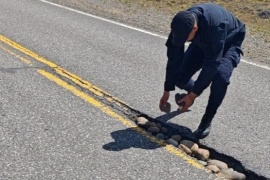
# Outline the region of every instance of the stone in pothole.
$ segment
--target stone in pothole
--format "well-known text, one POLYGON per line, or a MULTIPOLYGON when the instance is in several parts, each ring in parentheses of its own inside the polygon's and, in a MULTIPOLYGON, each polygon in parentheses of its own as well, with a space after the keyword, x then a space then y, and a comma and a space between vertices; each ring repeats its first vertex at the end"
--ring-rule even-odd
POLYGON ((172 139, 167 139, 166 142, 176 147, 178 146, 178 142, 172 139))
POLYGON ((224 168, 224 170, 227 169, 228 169, 228 165, 225 163, 219 160, 211 159, 212 160, 208 160, 208 165, 214 165, 218 167, 219 169, 223 170, 224 168))
POLYGON ((187 154, 190 155, 192 154, 192 152, 189 148, 182 144, 180 144, 179 147, 181 149, 187 154))
POLYGON ((168 129, 164 127, 162 127, 161 132, 165 134, 166 133, 168 132, 168 129))
POLYGON ((200 160, 206 161, 209 157, 210 156, 210 152, 206 149, 199 148, 196 150, 192 150, 192 152, 195 156, 197 158, 200 160))
POLYGON ((222 177, 229 178, 227 179, 240 180, 245 180, 246 178, 245 174, 237 172, 238 171, 234 171, 232 168, 228 168, 230 169, 222 170, 217 174, 217 176, 222 177))
POLYGON ((206 168, 210 170, 212 171, 210 172, 216 173, 220 172, 220 170, 217 166, 213 165, 207 165, 206 168))
POLYGON ((180 135, 175 135, 171 136, 171 139, 176 140, 174 141, 180 142, 182 138, 180 135))
POLYGON ((137 125, 141 126, 142 127, 149 127, 151 123, 149 120, 144 117, 138 117, 136 120, 137 125))
POLYGON ((157 127, 149 127, 147 130, 147 131, 155 134, 160 132, 160 129, 157 127))
POLYGON ((198 144, 195 143, 191 141, 185 140, 183 140, 179 143, 182 144, 189 148, 190 149, 192 150, 190 151, 195 151, 199 148, 198 144))
POLYGON ((150 127, 157 127, 156 123, 154 122, 150 122, 150 127))
POLYGON ((165 138, 164 134, 160 133, 159 132, 156 136, 156 138, 163 140, 165 139, 165 138))
POLYGON ((162 125, 160 123, 156 123, 156 126, 160 129, 162 129, 162 125))
POLYGON ((207 164, 207 162, 200 160, 198 160, 198 163, 204 166, 208 165, 207 164))

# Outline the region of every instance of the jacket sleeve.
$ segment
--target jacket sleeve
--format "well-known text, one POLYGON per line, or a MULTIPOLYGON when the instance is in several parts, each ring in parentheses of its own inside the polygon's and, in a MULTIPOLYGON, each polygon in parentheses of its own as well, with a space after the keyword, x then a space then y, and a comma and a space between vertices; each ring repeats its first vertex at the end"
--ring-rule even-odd
POLYGON ((209 40, 209 48, 206 49, 205 52, 202 69, 197 79, 194 84, 193 90, 191 91, 199 96, 210 84, 214 78, 218 70, 223 54, 224 46, 227 34, 227 22, 221 22, 216 26, 211 28, 208 32, 205 38, 209 40))
POLYGON ((171 91, 175 90, 175 85, 180 68, 182 61, 184 53, 184 45, 180 47, 177 47, 172 44, 172 34, 171 32, 166 42, 167 50, 167 55, 168 59, 166 69, 166 74, 164 86, 164 91, 171 91))

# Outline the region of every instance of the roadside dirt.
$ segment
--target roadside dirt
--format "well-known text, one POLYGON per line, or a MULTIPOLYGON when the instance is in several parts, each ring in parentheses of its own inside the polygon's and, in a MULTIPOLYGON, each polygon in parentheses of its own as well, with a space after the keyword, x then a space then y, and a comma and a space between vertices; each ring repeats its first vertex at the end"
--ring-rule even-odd
MULTIPOLYGON (((116 21, 121 22, 140 28, 166 36, 167 36, 170 30, 170 22, 175 13, 188 7, 193 4, 204 1, 200 0, 193 1, 155 0, 137 0, 139 1, 131 0, 50 0, 50 1, 93 14, 112 19, 116 21)), ((247 26, 247 35, 243 45, 244 53, 244 58, 257 63, 270 64, 270 20, 267 15, 268 9, 270 10, 270 0, 257 0, 255 1, 247 0, 244 5, 242 0, 218 0, 213 2, 224 5, 228 9, 236 14, 247 26)))

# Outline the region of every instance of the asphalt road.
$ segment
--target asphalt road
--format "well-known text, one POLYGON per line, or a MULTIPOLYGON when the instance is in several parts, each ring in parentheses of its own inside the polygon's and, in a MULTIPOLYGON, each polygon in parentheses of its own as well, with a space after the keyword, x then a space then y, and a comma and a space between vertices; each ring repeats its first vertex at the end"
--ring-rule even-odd
MULTIPOLYGON (((30 65, 10 54, 9 50, 31 61, 32 59, 9 47, 2 40, 0 44, 4 48, 0 49, 0 109, 1 113, 0 120, 0 179, 214 179, 214 176, 192 166, 181 158, 170 153, 163 147, 159 146, 92 105, 41 75, 38 70, 47 68, 44 64, 35 62, 30 65), (111 145, 112 149, 108 150, 105 145, 111 145)), ((156 118, 163 115, 158 108, 159 99, 162 95, 166 61, 165 39, 113 23, 38 1, 33 0, 7 1, 1 0, 0 13, 0 34, 16 42, 97 86, 128 104, 134 108, 156 118)), ((269 134, 270 78, 270 67, 263 68, 245 63, 241 63, 233 75, 227 96, 215 119, 210 137, 203 141, 205 145, 240 161, 244 167, 255 173, 270 178, 269 148, 270 140, 269 134)), ((204 111, 209 92, 207 91, 197 99, 190 112, 184 113, 167 121, 172 124, 179 125, 195 130, 204 111)), ((170 100, 176 110, 174 99, 174 92, 170 100)))

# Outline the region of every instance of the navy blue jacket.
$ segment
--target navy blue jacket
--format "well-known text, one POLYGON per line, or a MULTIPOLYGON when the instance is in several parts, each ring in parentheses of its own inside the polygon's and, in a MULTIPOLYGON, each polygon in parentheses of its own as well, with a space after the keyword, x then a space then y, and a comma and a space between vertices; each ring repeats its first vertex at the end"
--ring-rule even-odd
MULTIPOLYGON (((240 32, 245 31, 245 25, 240 21, 231 13, 224 8, 215 4, 207 3, 196 5, 187 10, 193 12, 197 21, 199 27, 194 38, 193 37, 192 43, 199 47, 204 52, 203 63, 201 71, 196 81, 192 90, 195 94, 199 95, 209 86, 218 70, 219 63, 223 55, 224 49, 234 42, 239 41, 238 39, 243 37, 238 36, 240 32)), ((177 78, 178 73, 179 73, 184 54, 184 45, 180 47, 175 47, 172 43, 172 34, 171 32, 166 43, 168 60, 166 70, 166 78, 164 86, 164 91, 170 91, 175 90, 175 85, 177 78)))

